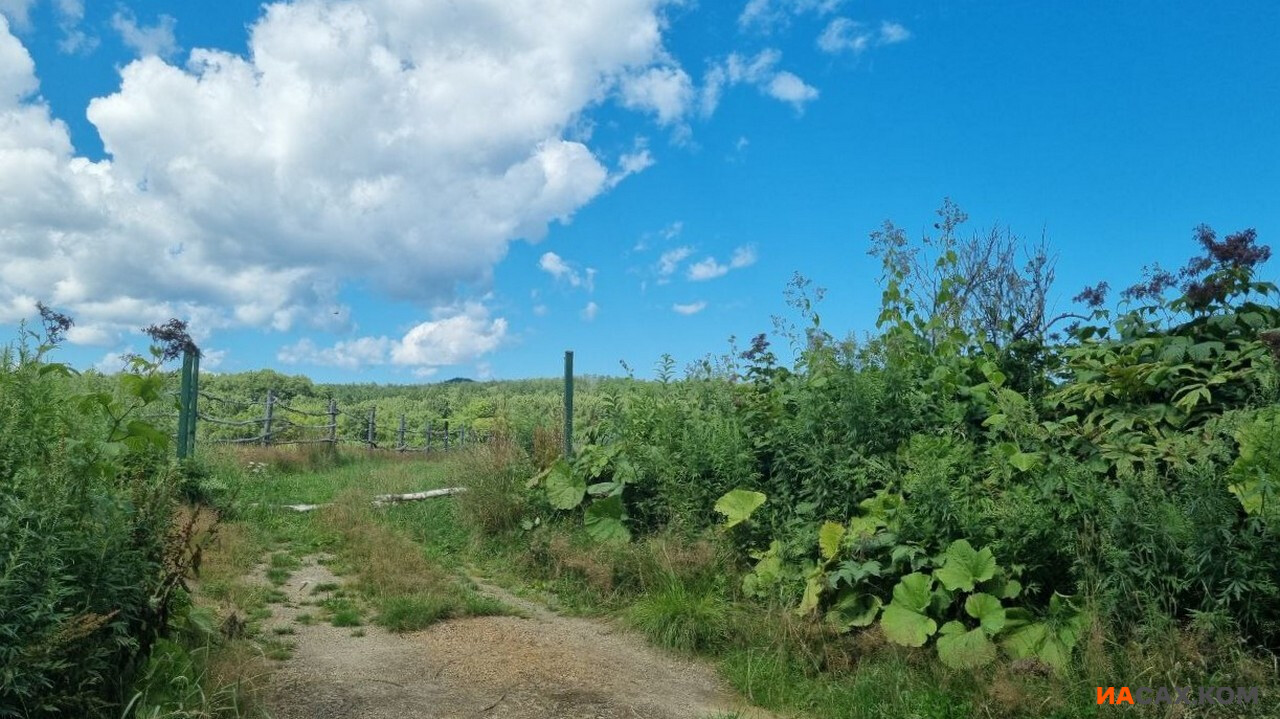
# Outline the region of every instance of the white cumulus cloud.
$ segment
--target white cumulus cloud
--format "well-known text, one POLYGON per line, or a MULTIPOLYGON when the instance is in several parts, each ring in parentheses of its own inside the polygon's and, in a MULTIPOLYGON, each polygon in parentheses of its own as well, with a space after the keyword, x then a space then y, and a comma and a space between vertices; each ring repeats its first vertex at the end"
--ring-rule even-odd
POLYGON ((688 246, 681 246, 667 251, 661 254, 657 266, 657 270, 660 278, 664 278, 669 277, 675 273, 681 263, 693 253, 693 248, 688 246))
POLYGON ((758 256, 755 247, 747 245, 735 249, 728 264, 721 263, 714 256, 709 256, 702 260, 689 266, 687 274, 688 279, 692 281, 703 281, 718 278, 728 274, 731 270, 744 268, 756 263, 758 256))
POLYGON ((731 52, 723 61, 713 64, 706 74, 699 100, 702 116, 709 116, 715 111, 725 88, 743 84, 755 86, 762 94, 790 104, 799 112, 803 110, 805 104, 817 98, 820 92, 792 72, 777 69, 782 57, 780 50, 769 48, 751 56, 731 52))
POLYGON ((706 308, 707 304, 704 300, 685 304, 676 303, 672 307, 673 311, 679 314, 688 316, 700 312, 706 308))
POLYGON ((36 0, 0 0, 0 14, 6 17, 16 27, 20 29, 26 29, 30 27, 30 17, 29 19, 30 8, 35 5, 36 0))
MULTIPOLYGON (((25 306, 38 297, 68 312, 105 344, 143 324, 180 315, 202 331, 234 326, 330 328, 339 290, 347 282, 363 282, 393 299, 414 301, 425 308, 453 306, 459 287, 484 288, 511 241, 536 241, 610 187, 611 169, 575 134, 585 112, 617 94, 625 78, 649 78, 631 89, 635 106, 671 120, 686 91, 662 39, 662 0, 549 4, 536 0, 392 1, 302 0, 267 4, 249 30, 247 55, 197 47, 176 63, 151 53, 122 67, 120 89, 90 102, 87 113, 108 154, 98 163, 76 155, 66 127, 37 95, 36 70, 25 48, 0 18, 0 310, 25 306)), ((622 176, 647 168, 653 157, 640 147, 619 163, 622 176)), ((134 39, 140 52, 164 53, 170 46, 163 33, 134 39)), ((23 18, 29 3, 0 0, 0 9, 23 18)), ((121 14, 121 30, 145 30, 121 14)), ((344 358, 364 349, 343 347, 344 358)))
POLYGON ((726 265, 720 263, 713 257, 708 257, 703 260, 693 264, 689 267, 687 275, 689 280, 696 281, 702 281, 717 278, 727 274, 730 268, 726 265))
POLYGON ((730 267, 734 269, 747 267, 753 264, 757 261, 758 257, 755 247, 749 245, 736 248, 731 258, 730 267))
POLYGON ((848 53, 858 55, 873 47, 900 43, 910 39, 911 33, 907 28, 896 22, 882 21, 877 29, 846 17, 836 17, 829 22, 817 39, 818 48, 829 54, 848 53))
POLYGON ((433 319, 420 323, 409 330, 399 340, 385 336, 365 337, 339 342, 327 347, 319 347, 309 337, 281 348, 276 359, 287 364, 308 364, 355 370, 370 366, 391 365, 422 369, 470 362, 497 349, 505 341, 508 325, 504 318, 490 318, 488 309, 477 303, 469 303, 459 308, 439 310, 433 319))
POLYGON ((174 32, 177 20, 166 13, 159 16, 156 24, 150 26, 140 25, 134 15, 126 10, 115 12, 110 23, 120 36, 123 43, 141 56, 155 55, 166 58, 175 54, 178 49, 174 32))
POLYGON ((756 29, 766 32, 788 24, 791 18, 798 15, 810 13, 821 16, 836 11, 845 0, 748 0, 738 18, 739 27, 744 30, 756 29))
POLYGON ((621 84, 621 94, 624 107, 653 112, 660 124, 669 125, 681 121, 692 103, 695 94, 692 79, 682 68, 665 66, 649 68, 640 73, 625 77, 621 84))
POLYGON ((554 252, 546 252, 540 257, 539 264, 540 269, 552 275, 556 280, 566 282, 573 287, 583 287, 589 292, 594 291, 594 279, 598 270, 589 267, 581 272, 573 265, 554 252))

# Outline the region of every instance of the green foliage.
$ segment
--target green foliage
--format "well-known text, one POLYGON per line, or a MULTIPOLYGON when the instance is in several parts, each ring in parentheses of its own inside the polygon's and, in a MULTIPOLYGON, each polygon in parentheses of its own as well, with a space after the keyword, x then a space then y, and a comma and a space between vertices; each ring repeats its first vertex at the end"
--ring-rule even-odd
POLYGON ((1280 531, 1280 407, 1260 410, 1237 430, 1235 438, 1239 445, 1239 455, 1231 466, 1229 475, 1232 482, 1229 488, 1239 501, 1246 514, 1259 519, 1268 525, 1272 531, 1280 531))
POLYGON ((42 717, 51 716, 113 717, 169 625, 184 561, 178 548, 168 543, 174 506, 168 436, 140 417, 159 404, 169 378, 158 363, 136 358, 114 388, 80 376, 46 358, 53 345, 29 346, 30 334, 0 351, 0 548, 0 716, 42 717))
POLYGON ((937 623, 925 614, 933 599, 932 589, 934 581, 931 576, 918 572, 905 575, 893 589, 893 598, 889 605, 885 607, 881 625, 887 637, 893 642, 907 646, 920 647, 937 631, 937 623))
MULTIPOLYGON (((389 597, 381 602, 375 622, 393 632, 403 632, 418 631, 455 615, 457 609, 456 602, 449 597, 429 596, 403 596, 389 597)), ((355 624, 338 624, 335 613, 334 626, 358 626, 358 614, 355 624)))
POLYGON ((586 493, 587 488, 586 481, 580 476, 573 472, 566 462, 560 460, 549 469, 545 477, 547 498, 552 507, 562 510, 572 510, 581 504, 586 493))
POLYGON ((934 575, 947 590, 973 591, 976 584, 989 580, 994 576, 997 568, 995 559, 990 549, 985 547, 981 552, 976 551, 967 540, 962 539, 952 543, 946 552, 944 561, 934 575))
POLYGON ((740 489, 736 489, 727 493, 717 500, 713 509, 725 517, 725 529, 731 528, 749 519, 754 512, 766 502, 767 498, 763 493, 740 489))
POLYGON ((1068 598, 1055 593, 1050 601, 1046 616, 1040 621, 1035 620, 1024 610, 1010 610, 1007 622, 1008 630, 1001 646, 1015 659, 1034 657, 1059 670, 1064 669, 1070 660, 1072 652, 1087 626, 1087 615, 1075 607, 1068 598))
POLYGON ((631 540, 631 534, 624 523, 626 516, 621 496, 616 495, 595 501, 585 510, 584 521, 585 529, 588 535, 598 542, 626 542, 631 540))
POLYGON ((732 606, 722 597, 710 592, 702 592, 681 582, 671 580, 637 601, 627 613, 627 621, 661 646, 685 653, 705 652, 724 648, 729 642, 733 617, 732 606))

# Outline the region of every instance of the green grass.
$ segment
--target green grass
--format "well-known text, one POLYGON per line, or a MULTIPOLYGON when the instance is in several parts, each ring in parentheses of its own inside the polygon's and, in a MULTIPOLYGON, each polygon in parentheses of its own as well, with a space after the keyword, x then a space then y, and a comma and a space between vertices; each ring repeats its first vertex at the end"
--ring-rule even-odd
POLYGON ((266 641, 263 646, 263 653, 266 658, 279 661, 283 661, 292 658, 296 645, 292 642, 272 639, 266 641))
POLYGON ((265 576, 272 585, 279 586, 285 584, 291 576, 291 572, 285 569, 275 567, 271 567, 266 571, 265 576))
MULTIPOLYGON (((245 519, 265 540, 286 548, 271 555, 270 570, 289 572, 298 555, 325 551, 335 558, 324 563, 336 574, 348 574, 345 586, 327 582, 312 589, 327 621, 363 637, 366 603, 374 610, 373 622, 395 632, 418 631, 448 618, 508 612, 501 604, 479 594, 460 575, 474 568, 520 594, 552 592, 551 603, 575 613, 616 613, 655 644, 680 653, 702 655, 716 661, 727 681, 749 701, 784 715, 799 714, 816 719, 917 717, 921 719, 948 719, 975 716, 1077 719, 1100 716, 1084 680, 1015 676, 1003 665, 972 673, 946 671, 931 654, 894 647, 850 648, 853 637, 805 636, 791 615, 730 601, 734 570, 714 559, 683 562, 669 557, 689 549, 681 538, 641 541, 607 552, 581 537, 581 529, 550 528, 498 538, 475 538, 452 499, 440 499, 369 510, 363 499, 377 493, 426 489, 455 483, 462 472, 454 462, 406 462, 371 460, 299 475, 284 474, 243 490, 249 502, 339 502, 338 510, 301 514, 260 506, 245 511, 245 519)), ((269 645, 273 656, 286 656, 292 650, 286 642, 269 645)), ((316 622, 313 614, 300 614, 294 621, 301 626, 316 622)), ((1222 716, 1266 716, 1223 712, 1222 716)), ((241 591, 215 586, 218 593, 241 591)))
POLYGON ((329 614, 329 623, 336 627, 358 627, 364 623, 360 607, 352 600, 340 598, 332 598, 322 602, 322 606, 329 614))
POLYGON ((675 580, 651 593, 640 597, 625 613, 626 620, 656 644, 683 653, 695 653, 725 649, 732 637, 733 607, 728 601, 712 592, 699 592, 675 580))
POLYGON ((403 596, 389 598, 381 604, 376 623, 393 632, 405 632, 421 630, 437 622, 455 615, 457 604, 451 598, 432 596, 424 597, 403 596))
POLYGON ((283 552, 275 552, 270 558, 270 567, 274 569, 293 570, 301 567, 301 561, 290 554, 283 552))
POLYGON ((930 672, 900 659, 873 660, 860 663, 856 671, 842 674, 838 677, 813 673, 793 658, 772 648, 748 648, 729 652, 722 658, 721 667, 730 684, 752 702, 771 709, 800 709, 819 719, 845 719, 915 717, 922 719, 965 719, 978 715, 962 694, 949 690, 930 672))

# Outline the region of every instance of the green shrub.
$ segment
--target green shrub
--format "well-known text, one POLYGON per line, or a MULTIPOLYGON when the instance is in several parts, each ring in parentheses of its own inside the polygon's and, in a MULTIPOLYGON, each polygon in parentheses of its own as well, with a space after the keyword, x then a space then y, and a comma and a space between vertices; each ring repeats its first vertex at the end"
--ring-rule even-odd
POLYGON ((730 602, 715 593, 695 590, 678 581, 670 581, 662 587, 654 589, 642 596, 631 606, 626 615, 628 622, 656 643, 667 648, 686 653, 707 652, 726 648, 733 634, 734 611, 730 602))
POLYGON ((427 595, 429 596, 400 596, 387 598, 379 603, 379 613, 375 622, 393 632, 403 632, 418 631, 438 622, 455 616, 457 612, 457 602, 455 598, 448 596, 427 595))
POLYGON ((0 558, 0 716, 115 716, 158 637, 167 631, 174 586, 167 581, 181 557, 175 545, 167 545, 173 520, 172 477, 167 470, 167 440, 151 426, 132 418, 138 409, 156 401, 167 380, 155 363, 135 362, 137 373, 124 375, 117 393, 83 393, 72 372, 44 358, 51 345, 31 349, 25 339, 0 351, 0 546, 5 548, 0 558))

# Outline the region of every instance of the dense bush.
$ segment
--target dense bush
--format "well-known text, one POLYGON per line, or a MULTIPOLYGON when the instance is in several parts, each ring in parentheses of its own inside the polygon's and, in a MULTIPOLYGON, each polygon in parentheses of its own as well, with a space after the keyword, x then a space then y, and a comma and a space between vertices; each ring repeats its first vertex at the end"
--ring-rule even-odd
POLYGON ((1208 227, 1196 230, 1202 253, 1176 274, 1157 270, 1123 294, 1120 306, 1105 310, 1105 286, 1081 294, 1090 314, 1046 317, 1044 252, 1022 270, 1007 263, 975 264, 983 245, 957 240, 962 215, 950 204, 942 211, 942 236, 913 249, 896 229, 876 234, 886 273, 878 334, 865 341, 839 340, 824 330, 817 309, 822 294, 799 277, 787 291, 801 327, 781 327, 796 360, 785 367, 764 333, 721 360, 703 362, 677 381, 669 357, 658 366, 660 380, 609 389, 574 461, 556 463, 537 478, 547 515, 581 511, 588 534, 606 543, 673 526, 700 529, 729 516, 747 575, 744 593, 778 600, 847 627, 871 621, 892 602, 920 616, 921 641, 935 634, 945 658, 957 663, 988 657, 986 640, 968 627, 984 608, 983 633, 1001 637, 1007 651, 1060 665, 1069 660, 1085 616, 1120 637, 1154 622, 1189 622, 1234 630, 1272 649, 1280 647, 1280 545, 1277 419, 1280 310, 1275 285, 1257 280, 1257 269, 1270 255, 1249 230, 1220 240, 1208 227), (938 576, 958 546, 973 548, 996 569, 965 587, 987 593, 971 602, 938 576), (717 505, 734 488, 747 492, 717 505), (958 642, 975 651, 957 655, 958 642))
POLYGON ((138 360, 115 393, 86 392, 67 367, 46 360, 58 333, 49 331, 38 348, 31 344, 38 336, 25 332, 21 340, 0 352, 0 717, 115 717, 128 698, 129 686, 167 624, 178 575, 170 542, 173 503, 166 437, 135 417, 145 407, 158 401, 166 379, 156 364, 138 360))

